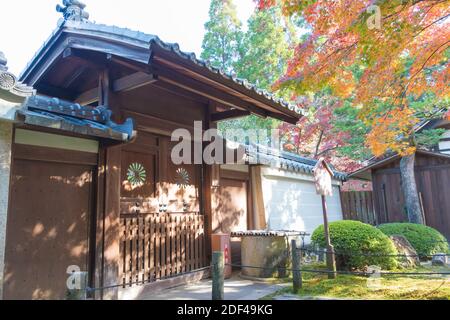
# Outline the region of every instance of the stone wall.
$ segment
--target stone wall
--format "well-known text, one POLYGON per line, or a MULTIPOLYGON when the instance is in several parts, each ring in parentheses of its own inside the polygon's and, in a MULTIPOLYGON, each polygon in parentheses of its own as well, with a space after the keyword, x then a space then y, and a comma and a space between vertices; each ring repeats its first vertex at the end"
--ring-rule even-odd
POLYGON ((6 235, 6 230, 7 214, 8 204, 9 182, 10 177, 11 155, 12 131, 12 123, 0 122, 0 300, 2 297, 3 281, 4 259, 6 235))

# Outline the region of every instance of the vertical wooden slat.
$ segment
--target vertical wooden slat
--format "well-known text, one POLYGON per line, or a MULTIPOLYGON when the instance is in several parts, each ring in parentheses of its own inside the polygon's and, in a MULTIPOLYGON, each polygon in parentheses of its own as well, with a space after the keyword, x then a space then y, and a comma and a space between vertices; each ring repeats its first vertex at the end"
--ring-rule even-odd
POLYGON ((358 195, 356 193, 352 193, 352 206, 354 219, 357 220, 359 215, 358 206, 358 195))
POLYGON ((344 219, 349 220, 353 219, 352 218, 349 205, 349 192, 343 192, 342 194, 341 192, 342 210, 344 214, 344 219))
POLYGON ((198 269, 200 264, 199 263, 199 228, 198 219, 198 215, 196 215, 194 216, 195 224, 195 234, 194 232, 195 240, 195 269, 198 269))
POLYGON ((170 222, 171 232, 170 234, 171 238, 171 275, 173 275, 177 273, 176 268, 177 270, 176 251, 176 216, 172 216, 174 217, 171 217, 171 224, 170 222))
POLYGON ((180 216, 181 217, 176 217, 175 227, 176 227, 175 231, 176 237, 176 273, 180 273, 182 272, 181 259, 181 231, 182 217, 180 216))
POLYGON ((126 234, 125 236, 126 229, 125 227, 126 219, 121 219, 120 226, 120 250, 119 271, 119 278, 123 286, 125 286, 125 254, 126 256, 125 244, 126 234))
POLYGON ((202 243, 202 239, 201 220, 201 215, 197 215, 198 223, 198 251, 199 249, 198 258, 198 268, 200 268, 203 266, 202 261, 203 247, 202 243))
POLYGON ((155 242, 155 279, 160 279, 161 277, 161 219, 158 215, 158 217, 155 217, 155 236, 154 234, 155 242))
POLYGON ((150 220, 150 216, 145 216, 144 221, 144 279, 144 283, 150 281, 150 250, 151 252, 150 245, 150 239, 151 233, 150 229, 151 227, 150 220))
POLYGON ((144 264, 143 266, 144 258, 144 240, 143 219, 144 218, 140 217, 137 220, 138 224, 137 229, 137 268, 136 272, 137 272, 136 278, 137 276, 137 280, 138 284, 143 283, 143 276, 144 264))
POLYGON ((148 277, 148 281, 151 282, 154 280, 155 276, 155 238, 154 240, 155 232, 155 219, 152 215, 148 217, 149 231, 149 251, 148 270, 149 274, 148 277))
POLYGON ((189 219, 189 230, 190 244, 189 242, 190 248, 190 259, 189 263, 191 272, 193 269, 194 271, 195 266, 194 262, 195 250, 195 245, 194 247, 195 242, 194 240, 195 236, 194 231, 195 233, 194 226, 194 218, 192 215, 189 219))
POLYGON ((170 214, 167 214, 166 219, 166 277, 170 276, 172 272, 171 269, 171 222, 172 218, 170 214))
POLYGON ((131 280, 131 258, 132 260, 131 253, 131 235, 132 237, 131 230, 131 220, 127 218, 126 223, 125 229, 126 235, 126 240, 125 245, 126 249, 125 268, 125 272, 126 284, 130 286, 131 280))
POLYGON ((196 263, 197 248, 196 229, 196 221, 195 214, 192 218, 191 234, 192 238, 191 242, 192 244, 191 252, 192 260, 192 270, 194 270, 197 268, 196 263))
POLYGON ((364 204, 364 210, 366 214, 366 219, 368 224, 372 224, 371 217, 371 212, 370 212, 368 204, 369 204, 369 194, 368 192, 364 192, 364 201, 363 206, 364 204))
POLYGON ((181 261, 182 267, 181 271, 184 272, 186 272, 187 268, 186 267, 186 254, 187 250, 186 245, 187 244, 186 239, 186 215, 183 215, 181 219, 182 220, 181 229, 181 261))
POLYGON ((369 206, 372 213, 372 217, 373 225, 377 225, 377 219, 375 210, 374 205, 374 196, 373 192, 369 192, 370 196, 369 198, 370 200, 370 206, 369 206))
POLYGON ((161 248, 160 246, 161 257, 160 261, 161 265, 161 278, 165 277, 166 275, 166 220, 167 216, 162 214, 160 223, 161 227, 161 236, 160 234, 161 240, 161 248))
MULTIPOLYGON (((199 217, 200 225, 200 267, 204 267, 206 265, 205 258, 205 250, 204 231, 204 218, 201 214, 199 217)), ((230 251, 230 248, 229 249, 230 251)))
POLYGON ((352 206, 352 195, 349 191, 348 196, 347 202, 348 208, 348 215, 350 216, 350 220, 353 220, 354 218, 352 210, 353 209, 352 206))
POLYGON ((186 271, 191 271, 191 242, 190 229, 191 225, 190 221, 191 217, 190 216, 186 216, 186 232, 185 230, 186 238, 186 271))
POLYGON ((132 260, 131 269, 132 278, 131 282, 133 283, 136 282, 137 278, 137 235, 138 231, 137 229, 138 225, 138 221, 135 217, 132 220, 132 239, 131 244, 132 250, 131 252, 132 256, 132 260))
POLYGON ((359 195, 358 196, 358 200, 359 216, 359 220, 365 223, 367 222, 366 216, 364 204, 365 202, 365 196, 363 192, 359 192, 355 194, 359 195))

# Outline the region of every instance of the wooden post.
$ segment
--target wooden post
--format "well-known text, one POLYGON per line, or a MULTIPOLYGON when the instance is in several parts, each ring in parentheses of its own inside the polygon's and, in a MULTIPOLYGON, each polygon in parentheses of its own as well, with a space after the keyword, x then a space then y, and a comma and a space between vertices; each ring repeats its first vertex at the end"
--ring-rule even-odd
POLYGON ((293 289, 294 293, 298 293, 299 289, 303 288, 302 287, 302 277, 300 269, 301 269, 301 252, 297 247, 296 240, 292 240, 291 245, 292 258, 293 280, 293 289))
POLYGON ((331 243, 330 238, 328 220, 327 209, 326 198, 323 194, 322 197, 323 214, 324 224, 324 232, 326 241, 327 249, 326 247, 327 251, 326 257, 327 265, 329 271, 332 271, 332 273, 329 273, 328 278, 331 279, 335 279, 336 277, 336 266, 335 259, 334 248, 331 243))
POLYGON ((224 300, 224 252, 214 252, 212 258, 212 281, 213 279, 212 288, 212 300, 224 300))

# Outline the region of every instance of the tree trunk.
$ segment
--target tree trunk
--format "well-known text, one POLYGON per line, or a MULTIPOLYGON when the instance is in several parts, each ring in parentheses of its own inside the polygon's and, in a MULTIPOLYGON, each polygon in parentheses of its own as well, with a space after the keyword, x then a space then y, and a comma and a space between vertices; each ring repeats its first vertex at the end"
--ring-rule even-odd
POLYGON ((409 222, 414 223, 420 224, 424 224, 424 221, 421 208, 415 177, 415 154, 403 157, 400 162, 400 166, 402 185, 402 189, 404 196, 406 209, 407 211, 409 222))

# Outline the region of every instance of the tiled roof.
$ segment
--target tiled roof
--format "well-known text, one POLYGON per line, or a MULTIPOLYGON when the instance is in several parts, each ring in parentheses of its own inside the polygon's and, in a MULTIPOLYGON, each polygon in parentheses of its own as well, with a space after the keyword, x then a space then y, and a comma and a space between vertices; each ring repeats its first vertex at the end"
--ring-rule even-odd
MULTIPOLYGON (((389 152, 378 158, 374 157, 370 160, 366 166, 350 174, 349 173, 349 177, 356 177, 360 174, 365 172, 371 169, 385 164, 397 159, 401 158, 400 154, 389 152)), ((426 150, 427 149, 417 149, 416 153, 428 156, 435 157, 450 159, 450 155, 444 153, 426 150)))
POLYGON ((123 125, 119 125, 113 122, 109 119, 110 111, 101 107, 96 108, 87 106, 83 106, 56 98, 52 98, 41 96, 32 96, 25 101, 21 109, 17 111, 18 115, 18 120, 26 124, 38 126, 91 136, 121 141, 127 141, 132 139, 134 135, 134 122, 129 118, 123 125))
MULTIPOLYGON (((313 174, 313 170, 318 161, 313 159, 300 156, 295 154, 266 147, 259 145, 252 144, 245 146, 248 162, 253 163, 266 165, 300 173, 313 174)), ((335 179, 343 181, 347 180, 347 174, 337 171, 332 167, 335 179)))
MULTIPOLYGON (((111 26, 93 23, 88 21, 65 21, 54 31, 50 37, 38 51, 22 73, 20 78, 23 78, 40 55, 44 50, 61 31, 66 30, 70 33, 71 31, 80 32, 88 32, 97 36, 115 40, 133 45, 151 50, 152 46, 155 45, 164 50, 175 54, 184 60, 192 62, 196 65, 206 69, 210 72, 219 75, 225 79, 230 80, 239 85, 244 87, 269 100, 302 116, 302 110, 297 106, 277 97, 268 91, 259 89, 256 85, 250 83, 244 79, 237 78, 235 74, 228 73, 221 69, 213 66, 208 62, 197 58, 196 54, 182 51, 177 43, 168 43, 161 40, 158 36, 115 26, 111 26)), ((144 57, 136 57, 137 60, 142 59, 140 62, 147 63, 144 57)))
POLYGON ((0 98, 5 99, 9 101, 18 103, 22 102, 25 98, 35 94, 35 90, 31 87, 28 86, 17 80, 15 75, 8 71, 7 63, 7 59, 2 51, 0 51, 0 98))
POLYGON ((242 231, 232 232, 231 235, 233 237, 284 237, 305 236, 309 236, 310 234, 305 232, 285 230, 270 231, 262 230, 249 230, 247 231, 242 231))

